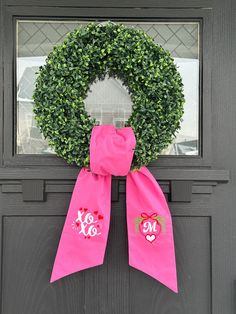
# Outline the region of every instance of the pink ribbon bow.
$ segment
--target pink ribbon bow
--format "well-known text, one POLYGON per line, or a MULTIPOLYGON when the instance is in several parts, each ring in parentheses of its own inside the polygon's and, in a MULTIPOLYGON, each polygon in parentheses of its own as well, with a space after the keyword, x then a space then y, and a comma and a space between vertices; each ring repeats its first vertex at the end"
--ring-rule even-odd
POLYGON ((63 277, 78 271, 103 264, 110 222, 111 182, 111 176, 127 176, 126 192, 129 259, 129 265, 151 276, 177 293, 177 285, 175 255, 173 238, 172 221, 168 206, 162 191, 155 179, 145 166, 135 171, 130 171, 136 142, 132 128, 128 127, 117 129, 110 124, 93 127, 90 144, 90 169, 83 168, 78 175, 70 203, 68 212, 62 233, 54 264, 50 282, 53 282, 63 277))

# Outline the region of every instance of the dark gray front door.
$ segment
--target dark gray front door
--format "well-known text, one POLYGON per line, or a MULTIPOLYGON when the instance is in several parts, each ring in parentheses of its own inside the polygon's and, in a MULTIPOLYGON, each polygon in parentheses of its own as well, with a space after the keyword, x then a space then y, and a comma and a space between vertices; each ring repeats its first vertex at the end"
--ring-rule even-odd
MULTIPOLYGON (((0 160, 1 272, 1 314, 211 314, 234 314, 234 306, 236 269, 235 256, 236 187, 235 181, 236 91, 235 87, 236 75, 235 2, 231 0, 154 1, 150 0, 122 1, 69 1, 1 0, 0 100, 1 110, 0 160), (104 265, 73 274, 50 285, 49 280, 56 251, 74 183, 79 169, 68 165, 51 151, 41 137, 32 117, 32 94, 35 72, 53 45, 61 41, 66 33, 77 26, 95 19, 120 21, 131 26, 144 29, 154 40, 170 50, 177 63, 184 78, 187 98, 186 114, 182 129, 175 143, 156 161, 148 167, 160 184, 169 201, 173 219, 179 289, 179 293, 175 294, 150 277, 128 266, 125 194, 125 178, 114 178, 112 188, 112 212, 110 232, 104 265)), ((106 91, 118 84, 110 81, 102 87, 93 90, 105 102, 88 102, 87 110, 102 123, 109 117, 119 127, 129 114, 130 103, 125 90, 116 89, 118 102, 113 103, 106 91), (118 105, 122 107, 122 112, 112 110, 118 105), (108 105, 104 99, 109 99, 108 105)))

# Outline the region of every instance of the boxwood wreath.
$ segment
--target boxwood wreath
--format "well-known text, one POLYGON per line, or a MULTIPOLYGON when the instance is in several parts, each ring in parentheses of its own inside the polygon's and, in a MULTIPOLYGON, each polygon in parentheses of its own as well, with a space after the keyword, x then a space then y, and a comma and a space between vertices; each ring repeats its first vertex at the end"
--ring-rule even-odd
POLYGON ((40 67, 36 81, 36 85, 33 96, 35 104, 33 109, 37 124, 50 146, 54 148, 56 154, 62 157, 70 164, 75 163, 79 166, 89 166, 89 147, 91 131, 96 122, 85 110, 84 101, 90 89, 91 84, 98 80, 103 80, 106 75, 120 79, 127 88, 133 103, 131 115, 125 125, 133 128, 136 138, 136 147, 132 165, 133 169, 147 164, 151 161, 157 159, 160 152, 172 142, 176 132, 180 127, 181 118, 183 114, 184 97, 181 77, 169 52, 158 45, 143 31, 110 22, 105 25, 93 22, 84 27, 75 30, 69 33, 63 43, 54 47, 46 59, 46 64, 40 67))

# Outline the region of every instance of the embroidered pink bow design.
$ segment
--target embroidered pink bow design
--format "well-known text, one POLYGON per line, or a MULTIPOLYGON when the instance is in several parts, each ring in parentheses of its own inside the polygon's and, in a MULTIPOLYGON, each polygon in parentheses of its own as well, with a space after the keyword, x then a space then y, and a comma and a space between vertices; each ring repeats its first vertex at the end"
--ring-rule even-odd
POLYGON ((149 219, 147 218, 154 219, 155 219, 157 215, 158 214, 154 213, 150 215, 149 215, 145 213, 141 213, 141 217, 145 219, 143 220, 149 219))
POLYGON ((130 171, 136 142, 133 130, 129 127, 118 129, 111 125, 93 127, 90 144, 90 169, 84 168, 80 171, 76 181, 58 248, 51 277, 51 282, 78 271, 103 264, 109 228, 110 218, 111 188, 111 176, 127 176, 126 190, 127 220, 129 255, 129 265, 155 278, 175 292, 177 292, 177 283, 172 221, 168 206, 163 193, 157 182, 145 166, 135 171, 130 171))

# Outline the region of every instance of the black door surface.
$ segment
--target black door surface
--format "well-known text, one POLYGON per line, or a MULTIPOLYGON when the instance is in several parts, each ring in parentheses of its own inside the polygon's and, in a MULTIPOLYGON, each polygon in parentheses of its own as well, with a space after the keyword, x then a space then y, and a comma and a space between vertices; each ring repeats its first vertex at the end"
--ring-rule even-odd
MULTIPOLYGON (((1 281, 1 314, 8 314, 178 314, 233 314, 235 310, 236 264, 235 260, 236 224, 236 144, 236 87, 236 59, 235 14, 236 2, 232 0, 178 0, 158 1, 146 0, 115 1, 73 0, 1 0, 0 101, 0 121, 1 125, 0 148, 1 281), (36 71, 54 45, 62 41, 66 33, 90 20, 122 22, 137 28, 141 28, 172 53, 184 79, 187 103, 183 125, 175 143, 156 161, 148 167, 161 186, 168 200, 173 219, 179 289, 179 293, 175 294, 150 277, 128 266, 125 195, 125 178, 114 178, 112 188, 112 212, 110 232, 104 265, 73 274, 50 285, 49 280, 56 251, 74 183, 79 169, 68 165, 54 154, 40 135, 32 116, 32 94, 36 71)), ((116 126, 121 125, 130 113, 131 104, 126 91, 115 81, 107 80, 99 88, 95 86, 86 109, 102 123, 106 122, 106 113, 116 126), (122 110, 116 112, 118 104, 122 110)))

